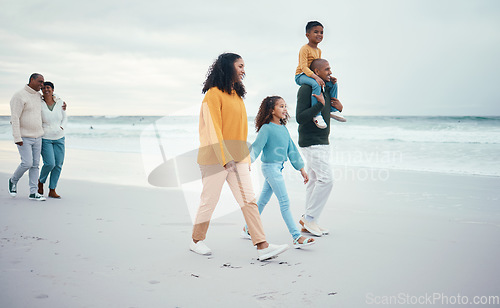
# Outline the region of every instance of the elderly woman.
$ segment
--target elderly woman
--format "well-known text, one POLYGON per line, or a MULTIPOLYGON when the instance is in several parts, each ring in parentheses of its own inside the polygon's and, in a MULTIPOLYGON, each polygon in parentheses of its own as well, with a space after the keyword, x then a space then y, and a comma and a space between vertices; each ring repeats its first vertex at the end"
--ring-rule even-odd
POLYGON ((60 199, 61 198, 55 191, 61 172, 65 154, 65 145, 64 128, 67 122, 67 118, 66 113, 63 107, 64 102, 58 96, 54 94, 54 83, 46 81, 42 89, 43 94, 42 111, 42 124, 44 132, 42 139, 42 148, 41 153, 43 160, 43 166, 41 170, 38 185, 38 193, 42 195, 44 194, 43 186, 50 174, 49 190, 48 197, 60 199))

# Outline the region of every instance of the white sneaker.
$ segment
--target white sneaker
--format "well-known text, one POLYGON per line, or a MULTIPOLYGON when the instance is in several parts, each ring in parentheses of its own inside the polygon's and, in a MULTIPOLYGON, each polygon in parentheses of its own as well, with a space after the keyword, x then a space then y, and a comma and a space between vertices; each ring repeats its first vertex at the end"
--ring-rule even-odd
POLYGON ((46 201, 46 198, 42 195, 41 195, 37 192, 38 193, 31 194, 30 193, 29 198, 30 200, 41 201, 46 201))
POLYGON ((318 225, 319 228, 323 234, 324 235, 328 235, 330 233, 329 229, 324 228, 318 225))
POLYGON ((262 261, 267 260, 273 258, 287 250, 290 247, 286 244, 280 245, 269 244, 268 248, 257 250, 258 254, 258 256, 257 260, 262 261))
POLYGON ((314 235, 319 237, 323 235, 323 233, 318 225, 314 222, 309 222, 305 219, 300 219, 299 223, 310 233, 314 235))
POLYGON ((340 122, 346 122, 347 120, 343 117, 339 111, 334 111, 336 112, 330 112, 330 117, 340 122))
POLYGON ((206 245, 203 241, 199 241, 196 243, 195 243, 192 241, 191 240, 190 246, 190 250, 201 255, 211 255, 212 253, 210 249, 206 245))
POLYGON ((325 129, 327 126, 327 125, 324 120, 322 116, 323 115, 318 115, 313 118, 313 122, 315 123, 317 127, 321 129, 325 129))

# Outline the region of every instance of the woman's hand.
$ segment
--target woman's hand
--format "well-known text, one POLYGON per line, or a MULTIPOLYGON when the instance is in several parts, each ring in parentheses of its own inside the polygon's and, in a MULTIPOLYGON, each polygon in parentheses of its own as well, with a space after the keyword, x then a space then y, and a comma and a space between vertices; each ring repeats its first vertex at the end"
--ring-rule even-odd
POLYGON ((300 171, 302 176, 304 180, 304 184, 306 184, 309 180, 308 176, 304 168, 301 168, 300 171))

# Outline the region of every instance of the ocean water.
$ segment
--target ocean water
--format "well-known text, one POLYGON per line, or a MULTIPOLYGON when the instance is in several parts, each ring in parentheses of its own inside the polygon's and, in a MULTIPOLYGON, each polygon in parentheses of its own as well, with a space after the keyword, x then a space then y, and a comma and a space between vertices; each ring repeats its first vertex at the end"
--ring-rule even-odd
MULTIPOLYGON (((332 149, 331 160, 336 169, 345 166, 437 172, 494 176, 500 176, 500 117, 406 117, 384 116, 349 116, 346 123, 332 122, 330 141, 332 149)), ((167 154, 171 157, 196 149, 198 145, 198 116, 173 116, 169 117, 153 116, 146 117, 138 116, 120 116, 116 117, 98 116, 70 116, 66 132, 67 148, 105 151, 141 153, 141 136, 145 130, 154 126, 161 133, 167 154)), ((0 115, 0 140, 12 140, 9 117, 0 115)), ((297 125, 293 117, 287 125, 292 138, 297 142, 297 125)), ((253 122, 253 118, 249 118, 249 142, 254 141, 256 135, 253 122)))

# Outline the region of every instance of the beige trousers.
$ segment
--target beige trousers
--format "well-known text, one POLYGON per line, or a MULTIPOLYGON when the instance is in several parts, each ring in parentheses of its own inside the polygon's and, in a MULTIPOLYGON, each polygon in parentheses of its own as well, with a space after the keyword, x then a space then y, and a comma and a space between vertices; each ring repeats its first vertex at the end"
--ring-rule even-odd
POLYGON ((203 188, 201 195, 200 205, 198 209, 193 230, 192 238, 195 240, 205 240, 211 217, 219 199, 224 182, 227 182, 237 202, 240 206, 244 216, 250 234, 254 245, 261 243, 266 241, 265 236, 252 185, 251 177, 249 169, 249 164, 245 162, 236 163, 236 172, 227 172, 224 167, 220 165, 200 165, 203 188))

